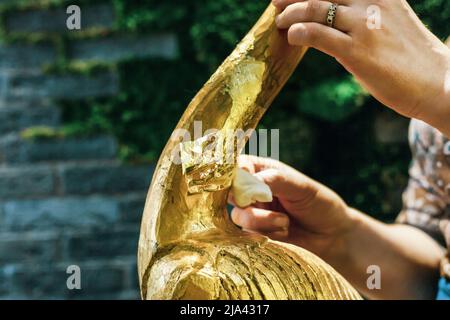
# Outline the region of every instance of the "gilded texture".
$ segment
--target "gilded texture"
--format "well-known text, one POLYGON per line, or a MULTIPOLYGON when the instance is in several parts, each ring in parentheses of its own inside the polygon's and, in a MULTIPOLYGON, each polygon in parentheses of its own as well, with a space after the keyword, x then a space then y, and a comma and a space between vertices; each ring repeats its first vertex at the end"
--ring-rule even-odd
POLYGON ((146 299, 185 299, 189 300, 198 299, 206 300, 215 299, 267 299, 271 300, 278 299, 358 299, 358 295, 333 269, 312 254, 302 249, 270 241, 264 237, 248 234, 234 234, 209 233, 199 234, 191 239, 174 243, 161 248, 152 265, 149 278, 153 280, 148 283, 146 299))
POLYGON ((222 143, 224 149, 231 145, 238 153, 243 146, 230 139, 228 132, 254 129, 305 53, 306 49, 289 47, 284 34, 277 30, 274 21, 276 11, 273 5, 269 7, 255 26, 194 98, 179 123, 176 129, 186 129, 193 135, 195 121, 201 121, 205 130, 215 129, 222 133, 214 138, 206 134, 198 140, 182 143, 177 139, 171 139, 162 154, 153 178, 147 200, 142 223, 138 257, 138 264, 142 298, 147 299, 360 299, 358 293, 333 269, 313 254, 294 246, 272 241, 262 236, 243 232, 230 221, 226 211, 227 199, 235 169, 235 160, 214 162, 205 161, 202 157, 208 146, 222 143), (173 156, 180 153, 184 165, 176 164, 173 160, 173 156))

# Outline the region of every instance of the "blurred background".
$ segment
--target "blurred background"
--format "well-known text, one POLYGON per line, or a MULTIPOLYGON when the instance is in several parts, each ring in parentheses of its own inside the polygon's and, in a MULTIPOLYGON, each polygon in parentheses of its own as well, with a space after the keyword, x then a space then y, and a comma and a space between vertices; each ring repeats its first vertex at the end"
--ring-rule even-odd
MULTIPOLYGON (((170 0, 126 1, 0 0, 0 299, 139 299, 136 266, 136 257, 140 220, 147 190, 155 162, 189 101, 260 16, 269 1, 216 0, 212 1, 170 0), (66 8, 71 3, 81 7, 81 30, 68 31, 66 8), (68 290, 66 285, 68 265, 78 265, 81 269, 81 290, 68 290)), ((311 49, 288 84, 263 120, 261 128, 280 129, 280 159, 336 190, 348 203, 384 221, 393 221, 401 208, 401 194, 406 184, 410 154, 407 142, 408 121, 381 106, 363 91, 335 60, 311 49)), ((409 1, 426 24, 443 40, 449 33, 450 3, 446 0, 409 1)))

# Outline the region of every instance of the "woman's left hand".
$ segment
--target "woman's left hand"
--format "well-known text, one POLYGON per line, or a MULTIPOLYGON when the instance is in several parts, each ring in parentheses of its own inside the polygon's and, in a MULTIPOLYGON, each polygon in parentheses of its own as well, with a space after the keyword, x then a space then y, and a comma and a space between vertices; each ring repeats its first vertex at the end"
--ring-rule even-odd
POLYGON ((425 121, 450 136, 450 63, 450 50, 423 25, 406 0, 334 0, 338 5, 333 27, 328 25, 327 16, 332 3, 324 0, 273 0, 273 4, 280 9, 281 13, 276 20, 279 28, 288 30, 288 40, 293 45, 313 47, 334 57, 379 101, 403 115, 425 121))

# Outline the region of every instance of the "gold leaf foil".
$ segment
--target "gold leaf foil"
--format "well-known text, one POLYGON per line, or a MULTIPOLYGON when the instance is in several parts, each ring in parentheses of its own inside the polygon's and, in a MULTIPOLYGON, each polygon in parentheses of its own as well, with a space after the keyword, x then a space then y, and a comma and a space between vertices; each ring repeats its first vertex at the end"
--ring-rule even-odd
POLYGON ((235 155, 240 153, 244 144, 231 137, 235 132, 253 130, 284 85, 306 52, 306 48, 291 47, 287 42, 285 33, 278 30, 275 24, 276 9, 271 4, 254 27, 193 99, 176 128, 186 130, 194 137, 194 123, 200 120, 206 130, 221 132, 214 140, 207 134, 191 141, 170 140, 163 151, 154 174, 147 200, 142 221, 138 257, 138 267, 142 298, 147 299, 361 299, 353 287, 330 266, 313 254, 299 247, 271 240, 264 236, 243 232, 231 222, 227 212, 227 200, 235 168, 235 155), (201 153, 216 156, 223 147, 215 148, 221 142, 225 148, 232 146, 237 151, 228 159, 222 155, 213 161, 203 159, 201 153), (172 154, 177 150, 181 150, 182 164, 174 164, 172 154))

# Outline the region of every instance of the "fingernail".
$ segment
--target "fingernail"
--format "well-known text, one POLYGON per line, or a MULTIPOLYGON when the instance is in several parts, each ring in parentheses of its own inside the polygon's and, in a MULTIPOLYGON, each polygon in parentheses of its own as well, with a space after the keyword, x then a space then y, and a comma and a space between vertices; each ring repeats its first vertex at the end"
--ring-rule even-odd
POLYGON ((289 219, 280 217, 279 218, 275 218, 273 222, 274 226, 284 229, 287 229, 289 225, 289 219))
POLYGON ((231 219, 235 224, 240 225, 241 222, 239 218, 240 218, 240 215, 238 211, 240 209, 234 208, 231 213, 231 219))

